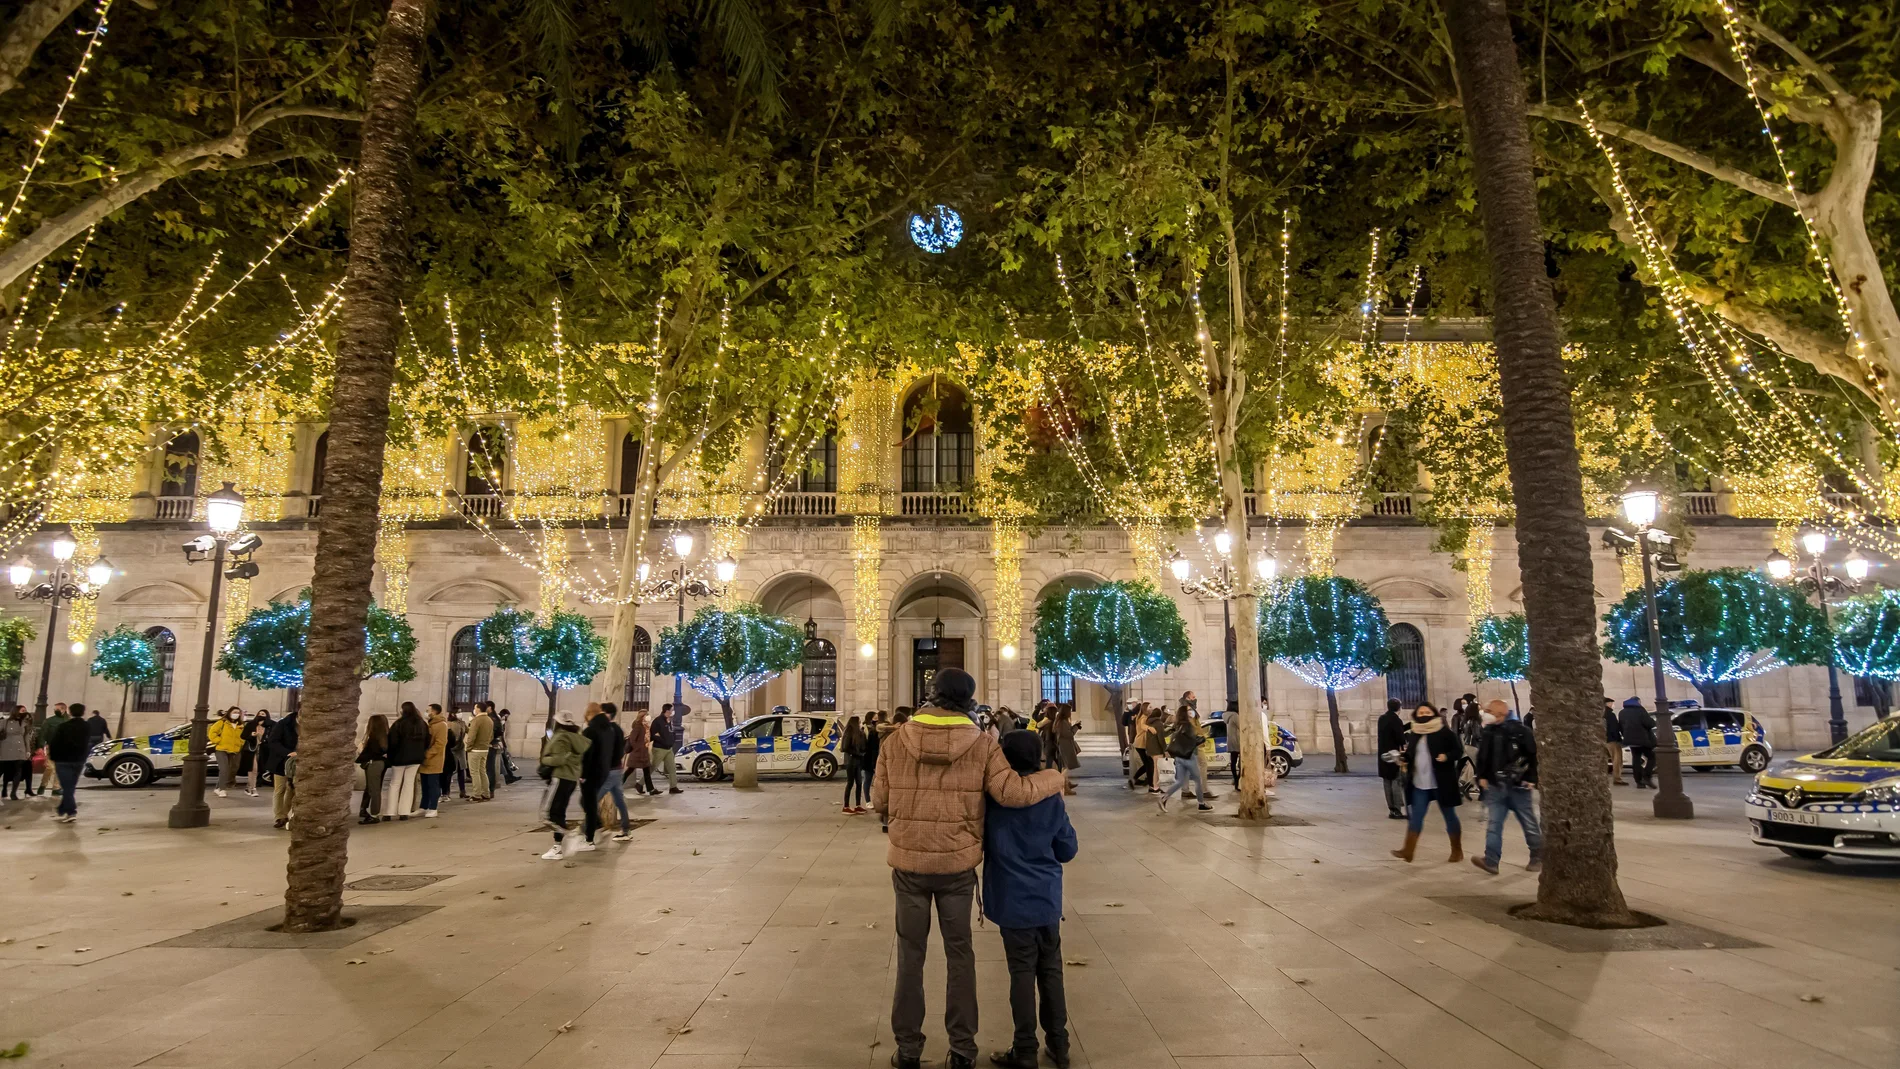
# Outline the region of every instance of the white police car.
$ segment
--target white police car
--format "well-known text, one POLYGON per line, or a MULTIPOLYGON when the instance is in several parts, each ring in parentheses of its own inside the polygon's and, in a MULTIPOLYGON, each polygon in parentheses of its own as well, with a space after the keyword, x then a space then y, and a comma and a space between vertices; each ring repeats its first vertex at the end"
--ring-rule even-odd
POLYGON ((833 714, 777 712, 753 718, 721 732, 716 739, 698 739, 676 751, 676 767, 701 781, 716 782, 729 774, 741 739, 750 738, 757 742, 759 773, 802 772, 819 781, 831 778, 845 762, 841 750, 844 718, 833 714))
MULTIPOLYGON (((1295 768, 1303 764, 1303 753, 1294 733, 1269 720, 1267 729, 1270 740, 1266 759, 1276 778, 1287 776, 1295 768)), ((1216 718, 1205 721, 1202 726, 1207 735, 1201 748, 1210 768, 1214 765, 1214 758, 1218 755, 1224 756, 1230 753, 1227 734, 1228 726, 1224 720, 1216 718)))
POLYGON ((149 785, 161 777, 180 774, 189 745, 190 725, 184 724, 157 734, 109 740, 93 747, 83 771, 90 778, 107 780, 115 786, 131 788, 149 785))
MULTIPOLYGON (((1764 725, 1752 714, 1737 708, 1705 708, 1692 699, 1670 703, 1682 767, 1704 771, 1725 767, 1738 767, 1747 773, 1760 773, 1768 767, 1774 751, 1764 725)), ((1629 751, 1625 746, 1625 761, 1627 765, 1629 751)))
POLYGON ((1802 859, 1817 860, 1830 856, 1900 861, 1900 719, 1880 720, 1832 748, 1798 758, 1758 775, 1744 806, 1754 842, 1802 859))

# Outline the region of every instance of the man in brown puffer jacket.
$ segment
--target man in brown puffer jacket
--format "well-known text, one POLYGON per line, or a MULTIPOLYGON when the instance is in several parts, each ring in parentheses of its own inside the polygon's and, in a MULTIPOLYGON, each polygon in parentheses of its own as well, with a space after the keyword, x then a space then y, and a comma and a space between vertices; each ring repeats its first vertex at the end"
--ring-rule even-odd
POLYGON ((982 853, 985 795, 1008 807, 1025 807, 1062 791, 1063 773, 1051 770, 1024 777, 1011 768, 995 739, 977 728, 971 716, 976 681, 961 669, 945 669, 937 674, 932 702, 891 733, 882 744, 872 790, 872 803, 889 824, 888 862, 893 870, 899 955, 891 1022, 897 1049, 891 1064, 899 1069, 916 1069, 922 1056, 925 1003, 922 976, 933 901, 946 952, 947 981, 945 1021, 951 1053, 946 1065, 952 1069, 967 1069, 975 1063, 978 1019, 971 914, 982 853))

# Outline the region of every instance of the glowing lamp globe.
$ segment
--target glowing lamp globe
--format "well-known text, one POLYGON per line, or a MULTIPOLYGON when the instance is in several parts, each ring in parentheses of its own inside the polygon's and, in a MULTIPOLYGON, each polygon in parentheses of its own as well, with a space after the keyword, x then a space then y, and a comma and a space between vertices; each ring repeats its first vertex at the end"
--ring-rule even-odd
POLYGON ((103 558, 99 558, 90 564, 86 570, 87 579, 94 587, 102 587, 108 583, 113 573, 113 569, 109 561, 103 558))
POLYGON ((908 233, 914 244, 925 252, 933 254, 943 254, 957 246, 963 237, 964 227, 960 214, 948 206, 936 204, 928 212, 912 215, 908 222, 908 233))
POLYGON ((206 524, 214 534, 224 535, 236 531, 242 521, 245 499, 234 487, 233 483, 226 481, 221 489, 208 496, 206 503, 206 524))
POLYGON ((63 562, 72 559, 77 549, 77 544, 70 538, 61 535, 52 542, 51 547, 52 554, 56 560, 63 562))
POLYGON ((1818 557, 1824 553, 1827 547, 1829 539, 1825 532, 1816 530, 1803 533, 1801 537, 1802 546, 1805 552, 1812 556, 1818 557))
POLYGON ((70 646, 71 653, 75 656, 83 655, 87 649, 87 644, 83 641, 74 641, 70 646))
POLYGON ((643 561, 638 566, 637 572, 638 582, 642 584, 646 583, 651 573, 651 563, 643 561))
POLYGON ((692 552, 694 544, 694 537, 688 532, 680 531, 673 534, 671 540, 672 547, 676 555, 683 559, 689 557, 692 552))
POLYGON ((720 583, 730 583, 736 576, 738 566, 736 561, 732 556, 728 555, 716 564, 716 573, 720 583))
POLYGON ((1232 549, 1233 537, 1226 529, 1217 532, 1213 537, 1214 544, 1217 552, 1223 556, 1228 555, 1232 549))
POLYGON ((1792 575, 1793 567, 1793 562, 1778 551, 1770 553, 1765 565, 1766 570, 1771 577, 1777 580, 1786 580, 1792 575))
POLYGON ((876 647, 874 643, 866 642, 861 645, 859 649, 859 653, 862 658, 869 659, 875 657, 876 653, 876 647))
POLYGON ((1871 562, 1860 554, 1857 549, 1850 552, 1844 561, 1844 568, 1851 579, 1857 582, 1866 578, 1871 568, 1871 562))
POLYGON ((1278 570, 1278 560, 1274 557, 1264 553, 1255 559, 1255 568, 1258 576, 1262 579, 1270 581, 1276 578, 1278 570))
POLYGON ((23 588, 31 581, 35 570, 29 561, 23 558, 9 566, 8 575, 10 583, 17 588, 23 588))
POLYGON ((1189 576, 1191 568, 1190 562, 1177 554, 1167 563, 1172 574, 1177 581, 1185 582, 1189 576))
POLYGON ((1016 658, 1017 654, 1017 648, 1014 644, 1006 643, 1001 646, 999 653, 1004 660, 1012 660, 1016 658))
POLYGON ((1621 507, 1627 521, 1641 529, 1653 524, 1659 512, 1660 496, 1658 492, 1652 489, 1638 487, 1629 489, 1621 496, 1621 507))

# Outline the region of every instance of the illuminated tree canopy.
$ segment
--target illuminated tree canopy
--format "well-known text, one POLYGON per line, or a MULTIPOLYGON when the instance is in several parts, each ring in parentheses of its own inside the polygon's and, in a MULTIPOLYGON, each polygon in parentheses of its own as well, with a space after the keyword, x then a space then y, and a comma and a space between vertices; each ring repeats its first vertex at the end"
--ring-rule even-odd
MULTIPOLYGON (((1746 678, 1789 665, 1824 664, 1828 657, 1828 637, 1821 611, 1799 592, 1750 569, 1686 570, 1659 585, 1656 594, 1664 671, 1701 689, 1717 683, 1746 678)), ((1647 666, 1650 662, 1643 591, 1635 589, 1603 616, 1606 654, 1620 663, 1647 666)))

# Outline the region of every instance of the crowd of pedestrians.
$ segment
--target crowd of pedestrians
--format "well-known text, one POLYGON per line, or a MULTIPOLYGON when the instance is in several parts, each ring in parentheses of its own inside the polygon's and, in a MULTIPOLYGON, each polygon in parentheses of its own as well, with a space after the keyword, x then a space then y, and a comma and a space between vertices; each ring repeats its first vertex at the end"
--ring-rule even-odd
POLYGON ((637 798, 655 799, 663 792, 653 783, 653 767, 659 764, 668 781, 663 793, 680 794, 675 757, 681 729, 672 703, 650 719, 644 710, 637 711, 627 725, 620 724, 617 704, 590 702, 579 716, 568 710, 557 711, 544 739, 537 764, 546 789, 542 809, 545 827, 552 833, 553 845, 541 856, 550 861, 597 849, 597 836, 616 817, 619 830, 610 837, 615 841, 629 841, 633 824, 624 788, 631 784, 637 798), (581 828, 576 836, 568 826, 568 808, 578 792, 581 805, 581 828))

